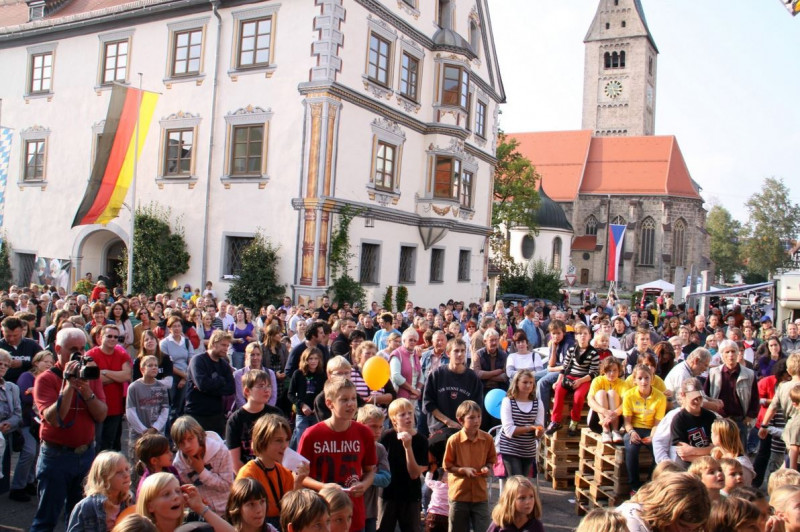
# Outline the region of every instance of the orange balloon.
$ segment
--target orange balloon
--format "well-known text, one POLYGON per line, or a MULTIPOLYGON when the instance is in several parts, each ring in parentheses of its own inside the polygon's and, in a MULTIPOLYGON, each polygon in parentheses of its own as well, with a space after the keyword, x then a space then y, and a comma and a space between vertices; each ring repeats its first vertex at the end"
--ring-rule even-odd
POLYGON ((388 362, 380 356, 373 356, 365 363, 362 369, 362 376, 368 388, 373 391, 380 390, 389 381, 390 375, 390 367, 388 362))

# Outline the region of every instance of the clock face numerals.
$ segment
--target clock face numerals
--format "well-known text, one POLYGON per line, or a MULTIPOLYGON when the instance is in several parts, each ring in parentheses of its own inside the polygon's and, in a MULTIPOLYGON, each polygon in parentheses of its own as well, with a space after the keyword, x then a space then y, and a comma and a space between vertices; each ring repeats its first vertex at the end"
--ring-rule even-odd
POLYGON ((604 92, 607 97, 613 99, 619 97, 622 93, 623 88, 621 82, 614 80, 608 82, 605 86, 604 92))

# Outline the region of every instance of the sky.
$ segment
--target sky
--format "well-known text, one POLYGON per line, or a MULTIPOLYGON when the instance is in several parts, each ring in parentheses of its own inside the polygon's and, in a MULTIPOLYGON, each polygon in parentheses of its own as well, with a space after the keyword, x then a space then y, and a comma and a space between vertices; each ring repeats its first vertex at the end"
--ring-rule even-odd
MULTIPOLYGON (((744 203, 759 190, 766 177, 783 178, 793 203, 800 203, 800 16, 792 17, 779 0, 729 0, 723 3, 704 0, 642 0, 648 26, 659 50, 657 69, 655 135, 675 135, 693 179, 700 184, 706 204, 721 204, 742 222, 748 217, 744 203)), ((573 130, 581 128, 584 56, 584 39, 600 0, 489 0, 490 14, 507 103, 501 107, 500 127, 506 132, 573 130)))

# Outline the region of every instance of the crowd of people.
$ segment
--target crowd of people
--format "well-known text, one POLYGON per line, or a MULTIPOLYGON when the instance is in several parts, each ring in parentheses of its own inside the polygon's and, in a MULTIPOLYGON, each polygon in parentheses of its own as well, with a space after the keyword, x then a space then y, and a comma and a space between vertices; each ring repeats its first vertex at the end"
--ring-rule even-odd
POLYGON ((707 316, 663 298, 644 310, 634 310, 613 296, 597 301, 594 294, 576 307, 534 301, 527 306, 449 301, 429 310, 407 303, 402 311, 334 304, 325 296, 318 305, 305 306, 285 297, 280 305, 251 309, 218 296, 209 281, 203 291, 186 286, 181 294, 124 295, 98 282, 89 296, 44 286, 12 287, 0 295, 0 457, 0 492, 21 503, 38 498, 31 531, 53 530, 63 515, 68 530, 363 531, 542 531, 542 509, 536 484, 536 455, 542 436, 563 431, 574 437, 585 423, 610 445, 623 445, 631 499, 614 510, 590 511, 578 530, 736 530, 800 532, 800 415, 800 323, 788 323, 781 335, 766 315, 754 324, 737 306, 725 315, 713 308, 707 316), (498 503, 490 509, 488 478, 505 477, 498 503), (375 356, 387 369, 385 380, 375 385, 368 363, 375 356), (644 448, 654 456, 653 469, 642 472, 638 458, 644 448), (581 418, 585 401, 592 410, 588 419, 581 418), (19 454, 12 474, 11 453, 19 454), (565 400, 573 400, 565 420, 565 400))

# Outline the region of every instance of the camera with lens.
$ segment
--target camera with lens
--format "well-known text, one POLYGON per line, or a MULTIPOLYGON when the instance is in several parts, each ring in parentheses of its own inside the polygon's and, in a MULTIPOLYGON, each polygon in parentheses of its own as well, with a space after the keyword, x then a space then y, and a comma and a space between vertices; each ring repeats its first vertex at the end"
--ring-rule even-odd
POLYGON ((95 380, 100 378, 100 369, 94 364, 94 360, 91 356, 83 355, 79 353, 75 353, 71 356, 71 360, 76 360, 81 364, 76 372, 70 372, 65 374, 65 378, 77 378, 87 380, 95 380))

